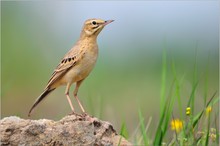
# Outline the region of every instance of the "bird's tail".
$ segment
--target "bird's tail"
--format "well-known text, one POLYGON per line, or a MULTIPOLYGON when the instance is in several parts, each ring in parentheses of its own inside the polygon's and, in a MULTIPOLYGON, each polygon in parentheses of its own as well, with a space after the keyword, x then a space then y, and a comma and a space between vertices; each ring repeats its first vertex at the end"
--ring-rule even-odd
POLYGON ((46 88, 42 94, 38 97, 33 105, 30 110, 28 114, 28 117, 30 117, 30 115, 33 109, 45 98, 48 94, 54 90, 56 89, 54 88, 55 89, 50 89, 46 88))

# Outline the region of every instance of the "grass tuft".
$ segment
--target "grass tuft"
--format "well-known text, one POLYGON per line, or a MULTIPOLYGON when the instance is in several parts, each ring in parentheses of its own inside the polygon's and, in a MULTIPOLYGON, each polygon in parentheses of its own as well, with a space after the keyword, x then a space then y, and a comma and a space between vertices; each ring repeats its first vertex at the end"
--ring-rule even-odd
MULTIPOLYGON (((145 146, 152 145, 167 145, 171 146, 178 145, 200 145, 204 146, 213 145, 219 145, 219 125, 218 121, 219 109, 218 105, 219 99, 217 95, 217 90, 209 99, 208 92, 208 88, 209 60, 206 66, 207 71, 204 75, 205 77, 203 97, 204 101, 204 107, 201 109, 197 108, 195 103, 197 100, 196 92, 199 92, 198 88, 201 83, 198 78, 197 61, 197 46, 196 44, 195 63, 194 61, 192 87, 190 95, 187 102, 185 104, 181 99, 181 93, 184 79, 184 75, 180 80, 178 77, 174 60, 172 60, 171 64, 173 76, 173 81, 170 88, 167 87, 166 79, 167 77, 167 64, 166 47, 164 47, 162 58, 162 72, 161 81, 160 104, 160 114, 157 128, 153 140, 149 137, 148 130, 149 125, 150 127, 150 122, 145 126, 144 118, 140 109, 139 111, 140 131, 141 135, 140 135, 142 143, 137 141, 135 137, 135 144, 139 145, 144 143, 145 146), (178 112, 178 116, 174 117, 174 106, 176 102, 177 98, 178 112), (169 89, 168 97, 166 95, 166 89, 169 89), (174 135, 170 137, 170 133, 174 135), (183 113, 184 109, 185 106, 185 113, 183 113), (217 112, 213 111, 217 109, 217 112), (200 110, 197 112, 195 111, 200 110), (217 105, 216 109, 215 107, 217 105)), ((122 129, 124 129, 125 125, 123 122, 122 129)), ((207 58, 210 60, 210 57, 207 58)))

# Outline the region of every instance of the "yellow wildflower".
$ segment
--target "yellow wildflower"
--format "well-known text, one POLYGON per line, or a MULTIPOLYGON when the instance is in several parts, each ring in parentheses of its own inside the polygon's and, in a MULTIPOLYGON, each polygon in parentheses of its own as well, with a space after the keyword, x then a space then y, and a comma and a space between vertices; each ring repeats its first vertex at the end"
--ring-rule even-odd
POLYGON ((212 110, 212 107, 210 106, 209 105, 206 109, 206 114, 209 115, 212 110))
POLYGON ((176 132, 180 132, 182 130, 183 126, 183 122, 181 120, 177 119, 173 119, 171 122, 171 130, 175 130, 176 132))
POLYGON ((190 115, 191 111, 191 109, 192 108, 188 107, 186 109, 186 115, 190 115))

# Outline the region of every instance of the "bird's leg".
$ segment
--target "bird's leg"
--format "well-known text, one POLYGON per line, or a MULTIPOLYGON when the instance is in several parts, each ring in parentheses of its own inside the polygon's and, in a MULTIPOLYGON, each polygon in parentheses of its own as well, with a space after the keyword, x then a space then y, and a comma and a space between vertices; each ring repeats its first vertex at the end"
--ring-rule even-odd
POLYGON ((68 101, 73 113, 74 113, 74 108, 72 104, 71 100, 69 96, 69 92, 70 86, 72 84, 68 83, 66 87, 65 94, 67 98, 68 101))
POLYGON ((83 113, 85 113, 85 111, 82 105, 79 100, 77 95, 79 87, 81 84, 83 80, 79 80, 81 81, 76 82, 76 86, 74 92, 74 96, 76 99, 83 113))

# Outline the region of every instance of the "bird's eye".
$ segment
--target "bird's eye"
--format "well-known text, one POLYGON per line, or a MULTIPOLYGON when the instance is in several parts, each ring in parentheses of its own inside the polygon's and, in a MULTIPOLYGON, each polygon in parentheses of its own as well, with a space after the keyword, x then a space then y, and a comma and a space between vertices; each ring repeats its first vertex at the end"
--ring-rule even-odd
POLYGON ((96 21, 92 21, 92 24, 95 25, 97 24, 96 21))

